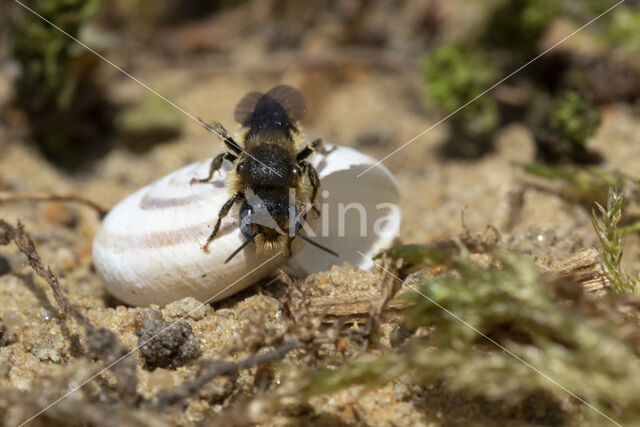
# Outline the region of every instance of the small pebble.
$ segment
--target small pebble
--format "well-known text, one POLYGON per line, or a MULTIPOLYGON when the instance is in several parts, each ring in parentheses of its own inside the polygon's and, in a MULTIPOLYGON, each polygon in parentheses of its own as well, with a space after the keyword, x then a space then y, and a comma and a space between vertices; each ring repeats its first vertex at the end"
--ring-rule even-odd
POLYGON ((274 315, 280 311, 283 305, 275 298, 265 295, 253 295, 238 303, 235 310, 237 318, 242 321, 247 321, 254 317, 258 313, 266 312, 274 315))
POLYGON ((392 330, 389 334, 389 340, 391 347, 395 348, 403 344, 413 333, 413 332, 408 329, 402 324, 392 330))
POLYGON ((73 252, 69 249, 65 247, 61 247, 56 250, 54 261, 55 260, 56 265, 64 272, 68 272, 74 269, 77 265, 77 258, 73 252))
POLYGON ((163 313, 169 318, 178 319, 186 316, 194 320, 200 320, 213 311, 210 305, 201 303, 200 301, 192 297, 187 297, 173 302, 164 307, 163 313))
POLYGON ((148 385, 151 390, 156 393, 160 390, 171 390, 175 386, 176 382, 171 372, 164 369, 156 369, 149 377, 148 381, 148 385))
POLYGON ((162 320, 162 314, 156 308, 157 306, 146 308, 142 308, 137 311, 134 318, 134 325, 137 330, 141 330, 147 322, 154 320, 162 320))
POLYGON ((0 377, 6 377, 8 374, 11 368, 11 366, 9 362, 4 362, 0 363, 0 377))
POLYGON ((72 227, 76 225, 78 221, 77 215, 75 213, 71 208, 60 202, 48 202, 44 210, 44 214, 47 220, 48 220, 67 227, 72 227))
POLYGON ((18 328, 22 326, 27 322, 23 315, 15 311, 6 311, 2 313, 1 319, 3 324, 10 328, 18 328))
POLYGON ((222 401, 233 392, 236 385, 236 382, 226 377, 219 377, 214 380, 209 382, 199 389, 198 394, 199 398, 211 403, 222 401))

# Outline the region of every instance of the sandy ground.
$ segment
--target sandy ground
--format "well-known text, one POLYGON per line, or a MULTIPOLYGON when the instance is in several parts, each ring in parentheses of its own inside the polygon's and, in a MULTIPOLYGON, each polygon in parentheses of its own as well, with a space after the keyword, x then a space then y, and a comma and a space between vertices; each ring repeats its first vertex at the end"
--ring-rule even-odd
MULTIPOLYGON (((305 129, 307 136, 355 147, 375 157, 384 156, 436 122, 441 117, 421 105, 422 86, 418 75, 406 67, 394 72, 376 72, 362 66, 338 75, 319 76, 301 67, 285 73, 255 73, 197 65, 154 64, 136 69, 135 75, 197 117, 218 121, 231 126, 234 104, 249 90, 262 89, 284 82, 300 87, 309 102, 309 115, 305 129)), ((476 162, 442 160, 435 152, 449 131, 445 122, 385 162, 402 187, 404 217, 399 243, 424 243, 449 238, 462 232, 461 212, 467 229, 482 232, 493 220, 503 187, 521 182, 524 174, 510 165, 512 161, 534 161, 533 139, 524 127, 514 125, 502 130, 496 140, 496 151, 476 162)), ((39 406, 51 402, 95 371, 100 364, 81 355, 82 332, 74 322, 61 318, 47 284, 33 276, 15 247, 0 248, 0 257, 7 260, 12 271, 0 274, 0 324, 4 330, 0 350, 0 389, 10 392, 33 392, 40 396, 39 406)), ((64 174, 43 160, 27 141, 0 141, 0 189, 17 192, 38 191, 79 194, 110 207, 136 189, 188 163, 221 152, 221 144, 197 124, 185 116, 181 136, 138 155, 119 147, 77 177, 64 174)), ((0 205, 0 217, 12 224, 21 221, 34 239, 42 257, 58 277, 67 296, 94 324, 112 329, 122 344, 133 349, 137 344, 136 326, 143 309, 124 306, 108 296, 92 267, 91 243, 100 223, 94 212, 82 207, 56 203, 0 205)), ((500 424, 518 420, 513 414, 487 413, 486 402, 449 400, 433 390, 419 390, 405 382, 398 381, 365 394, 357 387, 312 400, 303 415, 281 414, 265 420, 269 425, 312 421, 317 424, 366 423, 374 425, 425 425, 500 424)), ((590 223, 590 212, 551 193, 526 188, 522 210, 510 232, 502 233, 503 244, 532 253, 542 266, 549 266, 597 243, 590 223)), ((268 285, 266 281, 227 300, 204 308, 186 319, 201 344, 202 358, 215 358, 234 335, 255 316, 274 329, 282 328, 282 283, 268 285)), ((588 146, 605 154, 605 166, 637 176, 640 169, 640 120, 624 106, 613 106, 604 111, 604 123, 588 146)), ((359 272, 346 265, 306 279, 315 296, 374 299, 380 292, 376 274, 359 272)), ((183 409, 168 412, 162 420, 180 425, 193 425, 229 405, 229 392, 222 383, 208 386, 183 409)), ((141 355, 135 354, 140 394, 148 398, 161 389, 172 388, 198 372, 195 364, 150 372, 144 369, 141 355)), ((145 90, 123 76, 111 83, 109 92, 115 100, 141 99, 145 90)), ((630 238, 624 262, 630 271, 640 271, 640 246, 637 238, 630 238)), ((161 309, 164 320, 178 319, 197 303, 188 299, 161 309)), ((24 420, 35 407, 1 407, 8 426, 24 420)), ((241 375, 234 387, 250 394, 260 390, 249 375, 241 375)), ((384 317, 381 343, 389 342, 387 334, 397 326, 397 315, 384 317)), ((59 404, 61 408, 74 408, 73 394, 59 404)), ((86 384, 83 393, 96 393, 96 384, 86 384)), ((46 425, 49 419, 42 415, 35 422, 46 425)))

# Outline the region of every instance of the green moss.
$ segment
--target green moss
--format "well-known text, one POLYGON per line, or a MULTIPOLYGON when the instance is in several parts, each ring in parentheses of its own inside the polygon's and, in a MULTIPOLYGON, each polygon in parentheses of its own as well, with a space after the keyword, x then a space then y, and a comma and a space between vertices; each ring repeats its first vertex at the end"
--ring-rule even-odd
POLYGON ((601 123, 601 116, 599 110, 586 98, 575 91, 568 90, 560 93, 553 98, 541 93, 533 99, 530 103, 526 120, 532 129, 536 144, 538 160, 550 164, 567 163, 590 164, 598 163, 602 159, 599 154, 589 150, 586 141, 595 134, 601 123))
MULTIPOLYGON (((410 327, 429 327, 429 340, 414 339, 399 352, 389 352, 380 359, 353 361, 337 369, 313 373, 305 392, 309 395, 331 391, 355 384, 379 385, 402 376, 405 381, 424 385, 443 384, 449 390, 500 401, 507 405, 515 405, 532 396, 543 394, 556 400, 559 409, 569 394, 557 384, 579 395, 582 399, 620 422, 636 420, 640 417, 640 361, 632 349, 603 318, 588 318, 589 309, 581 310, 580 304, 589 304, 589 296, 581 294, 579 285, 572 285, 541 274, 535 264, 525 255, 511 251, 497 250, 490 254, 491 259, 487 265, 481 265, 461 256, 450 257, 448 261, 452 273, 435 276, 425 276, 418 285, 418 293, 411 293, 409 297, 415 304, 405 318, 410 327)), ((582 406, 583 415, 599 422, 605 420, 590 408, 582 406)), ((422 263, 437 263, 444 253, 422 263)), ((431 248, 423 253, 429 259, 436 249, 431 248)))
MULTIPOLYGON (((76 88, 86 70, 85 66, 87 61, 83 59, 89 52, 74 50, 75 42, 34 14, 24 10, 16 24, 13 39, 13 57, 22 64, 23 74, 17 83, 18 87, 17 103, 31 110, 42 110, 53 106, 64 109, 69 107, 74 97, 76 88)), ((42 0, 29 5, 40 15, 76 38, 81 26, 95 11, 100 0, 42 0)))
POLYGON ((622 7, 613 14, 612 13, 611 23, 603 32, 601 36, 605 43, 624 55, 633 55, 640 54, 640 10, 636 7, 622 7))
MULTIPOLYGON (((498 74, 492 65, 492 57, 478 46, 470 44, 444 44, 422 59, 421 68, 426 85, 426 97, 428 101, 434 104, 448 114, 452 113, 482 93, 494 83, 498 74)), ((478 133, 486 133, 494 129, 498 124, 499 116, 496 102, 490 96, 482 96, 456 114, 467 120, 471 120, 478 133)))
POLYGON ((589 137, 593 136, 599 127, 601 122, 601 116, 596 107, 583 97, 573 91, 566 91, 555 99, 553 103, 549 119, 549 128, 559 134, 562 138, 567 140, 572 144, 579 147, 584 147, 585 142, 589 137))
MULTIPOLYGON (((105 153, 109 147, 108 137, 112 130, 112 108, 106 99, 100 87, 95 81, 95 70, 100 61, 97 56, 80 46, 70 38, 31 12, 18 8, 21 12, 16 21, 12 42, 13 58, 20 64, 23 71, 16 83, 14 105, 24 111, 31 129, 32 138, 46 157, 58 165, 70 169, 74 169, 105 153)), ((100 4, 100 0, 41 0, 28 4, 36 12, 72 36, 77 38, 81 28, 100 4)))
POLYGON ((489 43, 508 48, 519 54, 529 55, 536 50, 536 46, 538 41, 551 22, 553 18, 562 8, 563 2, 555 0, 504 0, 495 9, 487 24, 487 35, 489 43))

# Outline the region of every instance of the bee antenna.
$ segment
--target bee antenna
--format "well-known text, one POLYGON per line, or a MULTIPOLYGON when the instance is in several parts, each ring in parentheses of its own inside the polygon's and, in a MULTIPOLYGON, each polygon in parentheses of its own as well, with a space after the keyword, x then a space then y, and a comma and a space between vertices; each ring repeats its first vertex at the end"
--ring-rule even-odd
POLYGON ((227 258, 224 263, 226 264, 227 263, 233 258, 243 249, 250 243, 253 242, 256 237, 260 232, 261 231, 257 231, 245 241, 227 258))
POLYGON ((307 242, 320 249, 336 257, 340 256, 335 252, 327 248, 316 242, 315 242, 306 236, 297 232, 296 231, 296 235, 301 238, 307 242))

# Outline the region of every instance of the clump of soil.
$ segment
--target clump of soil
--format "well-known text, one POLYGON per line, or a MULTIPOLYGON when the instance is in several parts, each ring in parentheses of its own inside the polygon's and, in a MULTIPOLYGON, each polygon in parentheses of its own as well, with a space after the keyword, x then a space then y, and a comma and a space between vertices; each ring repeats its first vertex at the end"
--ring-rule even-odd
MULTIPOLYGON (((199 339, 194 335, 191 326, 185 322, 168 322, 159 318, 147 320, 143 325, 141 329, 136 332, 139 337, 138 344, 141 356, 144 358, 145 369, 152 371, 157 368, 174 369, 192 360, 196 359, 201 355, 201 351, 199 339)), ((162 315, 158 313, 159 317, 162 315)))

